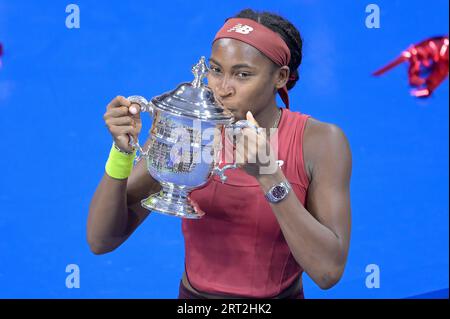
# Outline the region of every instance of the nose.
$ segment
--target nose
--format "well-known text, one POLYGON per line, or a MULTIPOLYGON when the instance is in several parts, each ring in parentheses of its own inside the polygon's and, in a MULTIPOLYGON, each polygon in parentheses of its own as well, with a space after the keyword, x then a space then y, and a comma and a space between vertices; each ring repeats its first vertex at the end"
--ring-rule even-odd
POLYGON ((234 88, 231 86, 227 78, 225 77, 220 81, 218 82, 215 89, 216 89, 216 92, 220 99, 222 100, 233 95, 235 92, 234 88))

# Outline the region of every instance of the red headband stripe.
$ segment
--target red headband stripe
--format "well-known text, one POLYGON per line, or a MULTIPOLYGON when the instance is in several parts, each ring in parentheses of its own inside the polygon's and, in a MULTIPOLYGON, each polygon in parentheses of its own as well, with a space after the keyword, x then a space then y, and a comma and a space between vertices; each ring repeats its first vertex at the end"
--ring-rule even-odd
MULTIPOLYGON (((213 42, 222 38, 232 38, 246 43, 256 48, 276 64, 280 66, 287 66, 290 61, 290 50, 282 38, 275 32, 253 20, 244 18, 232 18, 227 20, 221 29, 217 33, 213 42)), ((287 87, 285 86, 277 91, 287 108, 289 108, 289 99, 287 87)))

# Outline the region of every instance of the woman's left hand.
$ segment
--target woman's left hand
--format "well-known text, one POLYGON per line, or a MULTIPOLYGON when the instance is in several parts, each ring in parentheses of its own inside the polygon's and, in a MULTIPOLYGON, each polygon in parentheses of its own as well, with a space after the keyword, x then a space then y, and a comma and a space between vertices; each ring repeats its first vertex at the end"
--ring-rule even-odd
MULTIPOLYGON (((241 133, 236 135, 236 159, 238 166, 244 169, 248 174, 258 178, 263 175, 272 174, 276 173, 278 168, 277 159, 278 155, 276 151, 277 149, 277 143, 271 143, 270 140, 274 141, 274 136, 269 136, 270 129, 261 128, 249 110, 246 115, 247 120, 259 128, 258 132, 253 128, 246 128, 242 129, 241 133)), ((275 129, 274 133, 277 132, 275 129)))

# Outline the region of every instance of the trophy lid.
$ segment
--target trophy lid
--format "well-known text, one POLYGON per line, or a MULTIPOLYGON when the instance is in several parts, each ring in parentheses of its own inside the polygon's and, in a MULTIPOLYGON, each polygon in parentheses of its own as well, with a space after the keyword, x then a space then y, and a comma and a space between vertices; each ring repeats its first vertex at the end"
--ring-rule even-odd
POLYGON ((195 78, 191 83, 187 82, 181 84, 174 90, 155 97, 151 101, 154 106, 159 109, 173 114, 213 122, 217 122, 217 124, 228 124, 234 122, 234 117, 232 113, 221 106, 216 100, 212 90, 202 82, 208 71, 205 61, 205 57, 201 57, 198 63, 192 68, 192 72, 195 78))

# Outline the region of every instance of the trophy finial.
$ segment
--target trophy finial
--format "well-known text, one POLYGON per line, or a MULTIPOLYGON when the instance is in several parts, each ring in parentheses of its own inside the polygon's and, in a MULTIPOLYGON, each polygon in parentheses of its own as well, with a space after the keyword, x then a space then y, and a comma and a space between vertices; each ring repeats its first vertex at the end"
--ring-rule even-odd
POLYGON ((202 56, 197 64, 192 67, 192 72, 194 75, 194 80, 192 81, 192 85, 197 88, 201 86, 203 82, 203 80, 206 75, 208 71, 208 68, 205 62, 205 58, 206 57, 202 56))

